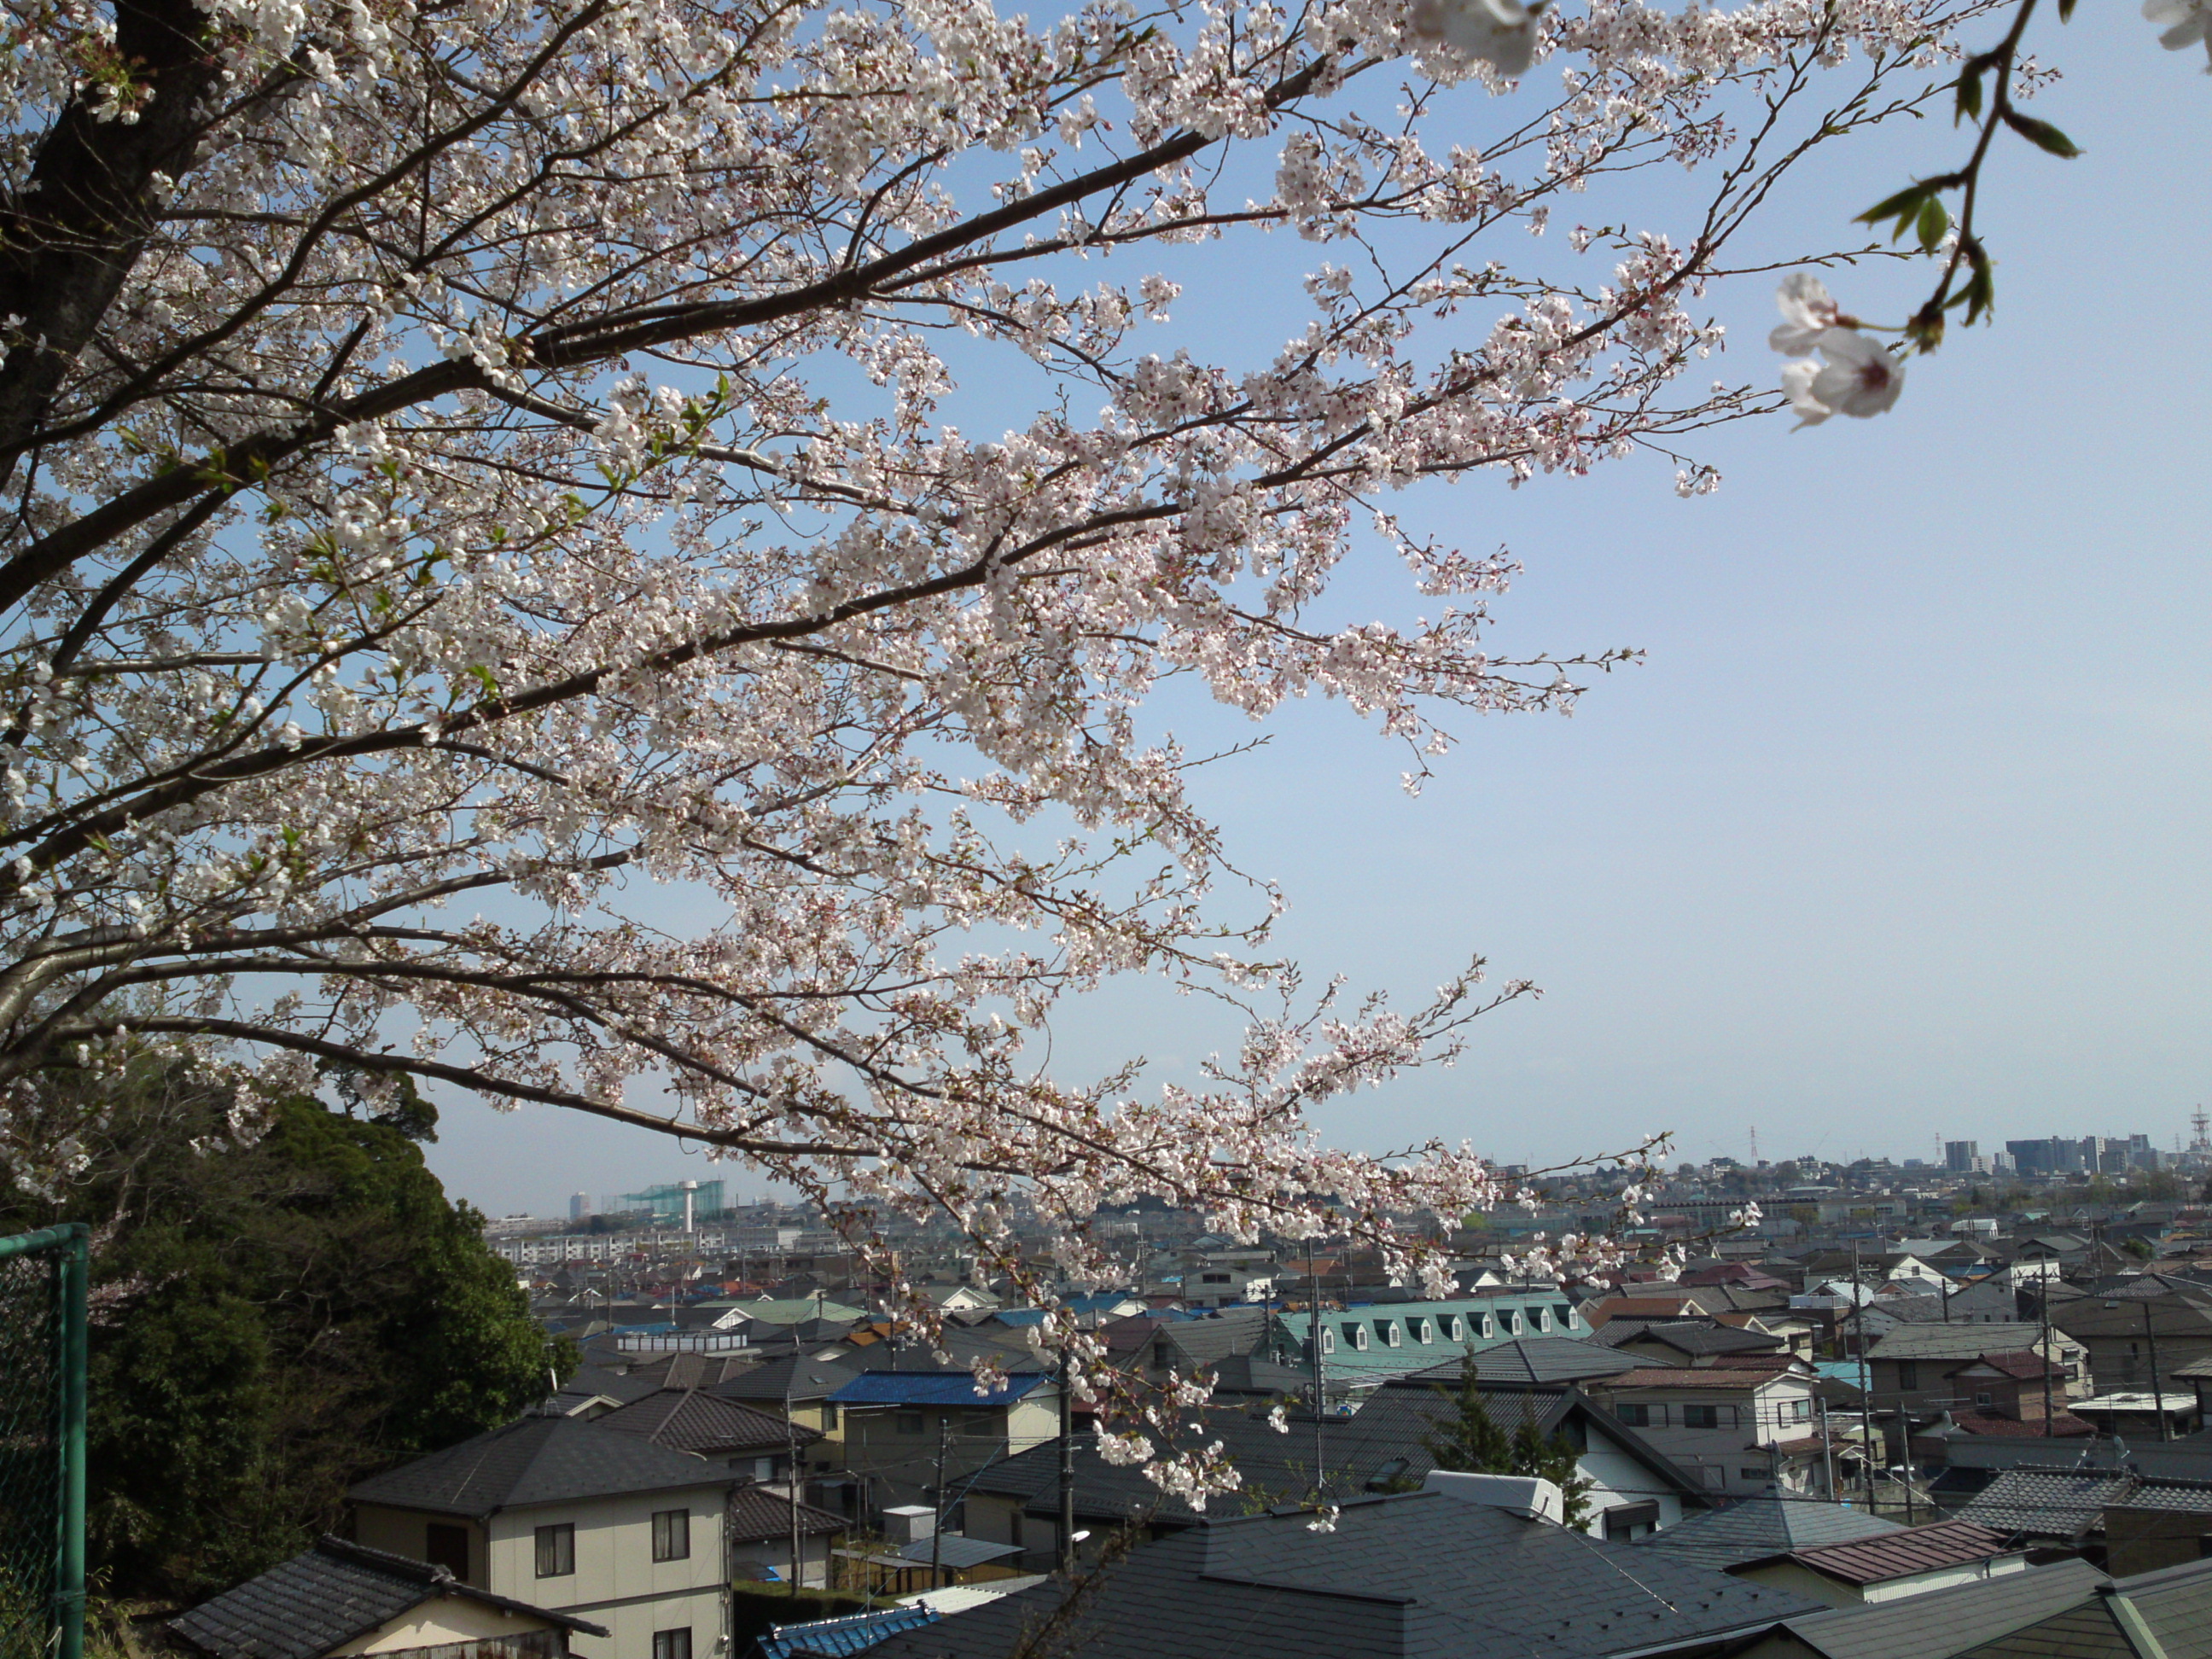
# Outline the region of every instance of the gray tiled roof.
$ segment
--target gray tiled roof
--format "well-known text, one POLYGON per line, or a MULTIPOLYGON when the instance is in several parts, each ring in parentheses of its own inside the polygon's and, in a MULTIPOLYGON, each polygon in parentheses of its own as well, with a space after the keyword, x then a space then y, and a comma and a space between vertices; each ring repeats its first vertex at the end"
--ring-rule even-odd
POLYGON ((601 1428, 643 1437, 662 1448, 709 1455, 785 1450, 792 1443, 810 1447, 823 1437, 817 1431, 790 1425, 785 1419, 727 1398, 695 1389, 667 1389, 648 1395, 596 1419, 601 1428))
POLYGON ((823 1400, 860 1374, 863 1368, 846 1357, 825 1361, 802 1355, 787 1355, 770 1359, 715 1382, 704 1385, 708 1392, 721 1397, 743 1401, 781 1402, 786 1399, 809 1404, 823 1400))
MULTIPOLYGON (((1213 1522, 1139 1547, 1097 1581, 1062 1644, 1085 1659, 1584 1659, 1788 1618, 1811 1609, 1801 1597, 1437 1494, 1420 1493, 1346 1504, 1330 1533, 1311 1531, 1310 1512, 1291 1511, 1213 1522)), ((880 1645, 875 1659, 976 1659, 1005 1653, 1056 1604, 1065 1587, 1050 1582, 880 1645)))
POLYGON ((1631 1342, 1651 1341, 1692 1356, 1763 1352, 1786 1356, 1787 1344, 1781 1339, 1766 1334, 1698 1321, 1648 1322, 1615 1317, 1593 1335, 1593 1341, 1612 1348, 1631 1342))
POLYGON ((1852 1541, 1906 1531, 1901 1525, 1844 1505, 1815 1498, 1750 1498, 1698 1516, 1686 1517, 1679 1524, 1637 1540, 1636 1547, 1664 1553, 1716 1571, 1822 1545, 1852 1541))
MULTIPOLYGON (((1643 1361, 1590 1340, 1559 1336, 1537 1336, 1515 1339, 1480 1350, 1474 1355, 1477 1377, 1485 1383, 1559 1383, 1613 1376, 1637 1368, 1643 1361)), ((1462 1361, 1455 1359, 1393 1380, 1386 1386, 1430 1385, 1455 1386, 1460 1378, 1462 1361)))
POLYGON ((694 1455, 662 1448, 639 1435, 608 1429, 599 1422, 562 1417, 530 1417, 422 1457, 356 1485, 348 1495, 353 1502, 481 1517, 502 1509, 629 1492, 732 1484, 727 1472, 694 1455))
POLYGON ((803 1536, 815 1536, 847 1531, 853 1524, 839 1515, 801 1502, 794 1505, 787 1498, 754 1486, 741 1486, 732 1495, 726 1515, 726 1537, 732 1543, 789 1539, 794 1506, 798 1511, 799 1529, 803 1536))
POLYGON ((2006 1470, 1960 1512, 1960 1517, 1996 1528, 2069 1541, 2086 1534, 2100 1522, 2105 1505, 2128 1498, 2139 1483, 2130 1473, 2107 1469, 2063 1469, 2028 1467, 2006 1470))
POLYGON ((326 1536, 303 1553, 169 1622, 169 1627, 192 1646, 219 1659, 316 1659, 429 1601, 452 1595, 483 1602, 565 1627, 602 1636, 607 1632, 587 1622, 458 1584, 445 1569, 326 1536))

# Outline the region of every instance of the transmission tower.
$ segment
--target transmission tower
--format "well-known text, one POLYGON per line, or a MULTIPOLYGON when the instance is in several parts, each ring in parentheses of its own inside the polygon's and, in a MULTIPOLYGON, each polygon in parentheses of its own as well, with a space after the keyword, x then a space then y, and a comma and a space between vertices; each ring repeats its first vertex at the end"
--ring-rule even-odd
POLYGON ((1756 1128, 1754 1125, 1750 1127, 1748 1133, 1750 1163, 1754 1169, 1759 1165, 1759 1157, 1756 1128))
POLYGON ((2212 1116, 2200 1105, 2191 1115, 2191 1121, 2195 1134, 2190 1151, 2199 1153, 2212 1152, 2212 1136, 2208 1136, 2208 1131, 2212 1129, 2212 1116))

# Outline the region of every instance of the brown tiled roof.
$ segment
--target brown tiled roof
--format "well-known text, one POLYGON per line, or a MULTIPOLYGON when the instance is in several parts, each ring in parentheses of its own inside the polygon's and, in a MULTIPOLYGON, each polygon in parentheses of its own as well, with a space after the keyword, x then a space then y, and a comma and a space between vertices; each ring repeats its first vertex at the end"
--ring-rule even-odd
POLYGON ((1826 1576, 1857 1584, 1875 1583, 1980 1560, 2007 1553, 2009 1534, 1972 1522, 1952 1520, 1867 1539, 1813 1547, 1797 1551, 1790 1559, 1826 1576))
POLYGON ((1953 1424, 1963 1432, 1976 1436, 2027 1438, 2071 1438, 2094 1434, 2094 1426, 2069 1413, 2056 1413, 2050 1422, 2050 1434, 2046 1436, 2043 1420, 2022 1421, 1977 1413, 1955 1411, 1950 1414, 1953 1424))

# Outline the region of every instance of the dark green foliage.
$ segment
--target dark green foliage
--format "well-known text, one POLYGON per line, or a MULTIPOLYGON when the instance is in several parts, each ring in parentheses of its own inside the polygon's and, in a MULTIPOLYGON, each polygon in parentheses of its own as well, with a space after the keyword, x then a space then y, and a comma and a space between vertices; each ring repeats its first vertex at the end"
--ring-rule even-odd
POLYGON ((1540 1478, 1558 1485, 1565 1497, 1565 1523, 1578 1528, 1588 1515, 1587 1495, 1595 1484, 1579 1473, 1579 1449, 1561 1436, 1546 1437, 1536 1427, 1532 1413, 1510 1434, 1492 1418, 1479 1379, 1473 1350, 1463 1358, 1459 1384, 1455 1391, 1438 1387, 1436 1392, 1452 1406, 1455 1415, 1425 1438, 1424 1445, 1437 1469, 1540 1478))
MULTIPOLYGON (((75 1218, 94 1225, 90 1504, 92 1562, 108 1595, 182 1600, 227 1587, 295 1552, 337 1520, 343 1489, 367 1473, 504 1422, 539 1397, 573 1358, 535 1326, 508 1267, 483 1244, 480 1216, 448 1201, 416 1145, 434 1126, 434 1109, 410 1095, 359 1118, 301 1097, 276 1107, 258 1141, 241 1146, 229 1128, 230 1090, 182 1062, 147 1060, 102 1091, 101 1115, 78 1131, 90 1164, 51 1203, 11 1190, 0 1200, 0 1228, 10 1231, 75 1218)), ((90 1088, 71 1075, 49 1075, 39 1084, 55 1122, 83 1123, 90 1088)))

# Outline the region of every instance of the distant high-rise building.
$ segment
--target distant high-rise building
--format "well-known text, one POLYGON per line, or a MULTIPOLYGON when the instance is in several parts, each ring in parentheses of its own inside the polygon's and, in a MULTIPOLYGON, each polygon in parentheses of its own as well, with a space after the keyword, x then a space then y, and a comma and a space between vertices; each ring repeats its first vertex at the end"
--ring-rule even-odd
POLYGON ((1978 1143, 1972 1140, 1955 1140, 1944 1142, 1945 1168, 1954 1173, 1972 1173, 1978 1153, 1978 1143))
POLYGON ((594 1212, 594 1207, 590 1195, 587 1192, 579 1191, 572 1194, 568 1202, 568 1218, 572 1224, 587 1220, 594 1212))
POLYGON ((617 1206, 623 1212, 649 1211, 656 1224, 683 1225, 694 1216, 716 1214, 725 1207, 723 1181, 718 1179, 706 1182, 671 1183, 651 1188, 642 1192, 623 1194, 617 1206))
POLYGON ((2006 1150, 2018 1174, 2024 1178, 2045 1176, 2079 1166, 2079 1143, 2055 1137, 2007 1141, 2006 1150))

